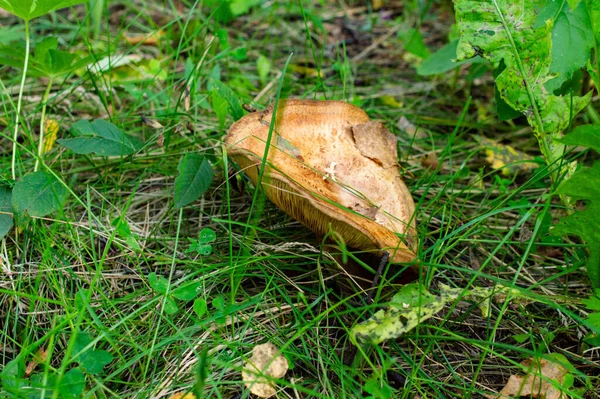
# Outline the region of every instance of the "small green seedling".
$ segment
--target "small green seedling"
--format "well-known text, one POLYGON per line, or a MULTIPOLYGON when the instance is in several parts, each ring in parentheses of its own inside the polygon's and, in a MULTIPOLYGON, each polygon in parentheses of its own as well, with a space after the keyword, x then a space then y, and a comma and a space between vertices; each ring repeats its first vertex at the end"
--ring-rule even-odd
POLYGON ((190 248, 185 252, 188 253, 196 251, 201 255, 206 256, 210 255, 212 252, 212 247, 211 242, 215 241, 216 237, 215 233, 212 229, 208 228, 203 228, 201 231, 197 240, 190 239, 191 244, 190 248))

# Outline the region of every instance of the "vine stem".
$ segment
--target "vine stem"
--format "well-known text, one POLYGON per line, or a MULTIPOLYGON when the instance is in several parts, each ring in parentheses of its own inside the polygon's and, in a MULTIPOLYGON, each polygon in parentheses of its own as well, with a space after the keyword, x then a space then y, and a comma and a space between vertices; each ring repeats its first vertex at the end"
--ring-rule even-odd
POLYGON ((38 171, 41 158, 43 160, 43 145, 45 132, 44 131, 45 116, 46 112, 47 103, 49 95, 53 82, 53 78, 51 77, 48 84, 42 100, 43 105, 42 106, 41 116, 40 120, 39 139, 38 146, 37 157, 34 168, 34 172, 38 171))
POLYGON ((16 161, 17 145, 18 131, 19 125, 21 121, 20 116, 21 112, 22 100, 25 82, 28 66, 30 47, 30 32, 29 21, 25 19, 25 29, 26 43, 25 58, 22 77, 19 92, 17 106, 17 110, 15 118, 15 124, 13 137, 12 160, 11 164, 12 178, 14 180, 16 180, 16 161))

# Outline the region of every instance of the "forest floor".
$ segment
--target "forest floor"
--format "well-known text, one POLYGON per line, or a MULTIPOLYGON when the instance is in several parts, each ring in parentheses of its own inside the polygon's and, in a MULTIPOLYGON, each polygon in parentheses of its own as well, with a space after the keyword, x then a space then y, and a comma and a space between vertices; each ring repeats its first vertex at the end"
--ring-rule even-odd
MULTIPOLYGON (((58 138, 70 138, 69 128, 79 120, 105 119, 145 143, 143 149, 127 157, 78 155, 57 143, 44 156, 44 162, 71 190, 62 208, 50 215, 20 220, 2 241, 0 283, 0 397, 168 398, 177 393, 202 391, 205 398, 251 398, 240 374, 255 345, 270 342, 280 349, 291 367, 277 382, 278 398, 469 398, 499 393, 512 375, 524 375, 526 359, 567 359, 567 378, 549 383, 570 397, 600 398, 600 333, 584 321, 590 312, 582 301, 594 294, 585 271, 585 245, 549 235, 551 225, 566 214, 548 173, 544 172, 537 142, 525 118, 501 122, 496 117, 493 70, 487 63, 466 63, 432 76, 416 73, 423 60, 457 36, 451 2, 393 1, 231 2, 232 12, 202 2, 122 0, 109 2, 96 14, 79 5, 31 21, 32 50, 45 37, 58 36, 58 49, 104 61, 104 70, 80 69, 51 81, 45 118, 58 122, 58 138), (385 307, 402 286, 392 277, 400 268, 388 264, 371 301, 341 263, 343 247, 319 238, 254 191, 254 185, 223 158, 223 139, 234 118, 214 90, 214 81, 223 83, 243 105, 262 110, 279 98, 344 100, 358 106, 397 135, 402 176, 415 200, 421 286, 437 296, 444 285, 462 289, 513 287, 520 293, 514 301, 492 301, 490 311, 483 316, 476 299, 453 302, 400 337, 376 345, 362 344, 357 352, 349 338, 351 328, 385 307), (214 177, 212 185, 200 199, 178 210, 174 205, 174 185, 181 156, 194 151, 212 162, 214 177), (535 166, 503 168, 489 163, 490 146, 510 145, 535 166), (204 256, 194 249, 202 228, 213 230, 216 237, 204 256)), ((44 94, 50 79, 31 73, 25 83, 22 113, 26 129, 22 129, 16 167, 18 179, 33 170, 44 94)), ((2 107, 0 111, 0 176, 10 186, 14 118, 22 69, 0 63, 2 107)), ((23 23, 4 11, 0 15, 0 46, 23 49, 23 23)), ((584 111, 573 123, 585 123, 589 115, 584 111)), ((591 153, 579 161, 588 164, 594 160, 591 153)))

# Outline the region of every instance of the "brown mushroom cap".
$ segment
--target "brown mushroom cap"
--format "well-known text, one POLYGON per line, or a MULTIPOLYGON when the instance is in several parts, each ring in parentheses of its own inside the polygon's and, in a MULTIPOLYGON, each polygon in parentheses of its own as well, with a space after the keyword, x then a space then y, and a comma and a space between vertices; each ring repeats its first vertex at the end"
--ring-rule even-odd
MULTIPOLYGON (((333 230, 343 238, 348 246, 365 250, 388 250, 393 262, 409 262, 414 259, 417 245, 414 216, 415 206, 411 195, 399 174, 396 139, 381 123, 370 121, 368 115, 358 107, 339 101, 280 100, 262 185, 268 198, 288 214, 321 236, 333 230)), ((232 125, 225 140, 230 155, 256 184, 265 150, 272 114, 272 107, 264 111, 248 114, 232 125)))

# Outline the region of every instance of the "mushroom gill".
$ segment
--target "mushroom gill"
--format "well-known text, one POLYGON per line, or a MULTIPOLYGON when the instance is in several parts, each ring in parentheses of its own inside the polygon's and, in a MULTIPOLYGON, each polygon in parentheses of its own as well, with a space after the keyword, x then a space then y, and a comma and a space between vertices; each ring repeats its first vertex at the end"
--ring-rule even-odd
MULTIPOLYGON (((268 198, 286 213, 322 237, 332 230, 343 238, 348 246, 364 250, 384 250, 389 252, 391 261, 396 263, 413 261, 417 245, 414 215, 415 207, 411 194, 400 177, 395 138, 381 123, 371 121, 365 112, 355 106, 339 101, 280 100, 263 177, 261 184, 268 198)), ((225 140, 230 155, 256 185, 265 150, 273 113, 271 107, 264 111, 248 114, 232 125, 225 140)))

